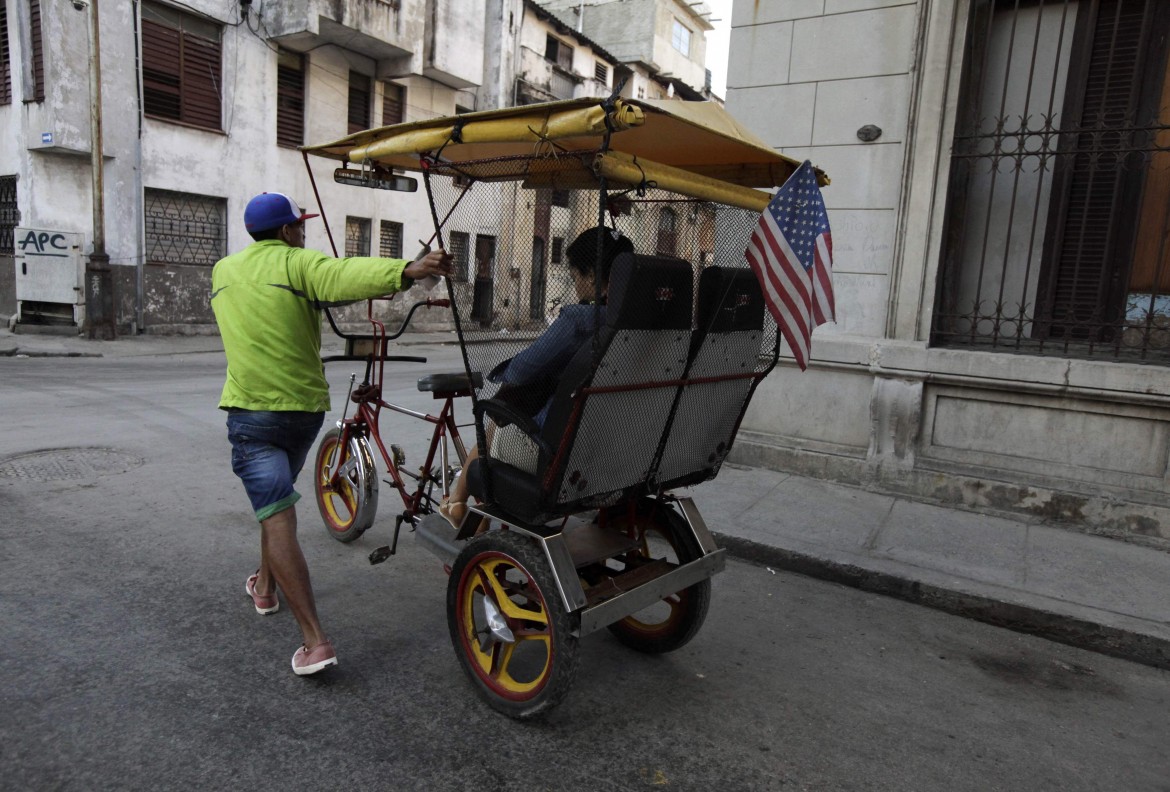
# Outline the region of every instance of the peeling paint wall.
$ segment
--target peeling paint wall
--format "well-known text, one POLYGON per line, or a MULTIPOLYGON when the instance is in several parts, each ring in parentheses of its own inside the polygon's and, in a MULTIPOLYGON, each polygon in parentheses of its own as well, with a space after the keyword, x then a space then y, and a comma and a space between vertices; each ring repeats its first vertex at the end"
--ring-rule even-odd
MULTIPOLYGON (((213 319, 207 303, 210 266, 143 263, 143 189, 192 193, 226 200, 228 254, 249 245, 241 214, 250 196, 262 191, 283 191, 314 212, 313 190, 300 152, 275 145, 277 46, 306 50, 305 144, 333 140, 346 135, 349 70, 372 77, 371 125, 381 123, 384 80, 406 88, 406 121, 455 113, 456 104, 475 104, 461 88, 423 77, 423 36, 430 0, 404 0, 396 5, 373 0, 305 0, 251 5, 265 14, 264 27, 281 41, 266 41, 239 21, 240 5, 219 0, 188 0, 176 8, 201 15, 221 25, 222 131, 210 131, 140 116, 136 29, 140 0, 101 3, 101 30, 107 250, 116 269, 113 279, 119 326, 126 333, 136 322, 139 279, 145 329, 210 323, 213 319), (337 45, 352 40, 352 48, 337 45)), ((76 11, 69 0, 42 0, 46 99, 25 105, 19 74, 28 57, 20 36, 27 2, 0 0, 8 4, 14 97, 12 105, 0 107, 0 133, 19 145, 0 148, 0 175, 18 174, 18 204, 23 225, 79 232, 92 241, 87 12, 76 11), (42 133, 52 133, 53 144, 41 144, 42 133)), ((404 255, 411 258, 433 231, 429 210, 422 193, 395 193, 337 185, 331 180, 335 162, 314 158, 312 165, 333 234, 343 252, 345 216, 370 218, 375 256, 381 220, 403 223, 404 255)), ((482 17, 478 34, 470 21, 451 37, 463 79, 483 71, 482 17)), ((323 221, 310 221, 305 244, 327 252, 331 250, 323 221)), ((10 279, 0 278, 0 314, 7 315, 16 305, 10 279)), ((465 16, 483 12, 469 0, 447 9, 465 16)))

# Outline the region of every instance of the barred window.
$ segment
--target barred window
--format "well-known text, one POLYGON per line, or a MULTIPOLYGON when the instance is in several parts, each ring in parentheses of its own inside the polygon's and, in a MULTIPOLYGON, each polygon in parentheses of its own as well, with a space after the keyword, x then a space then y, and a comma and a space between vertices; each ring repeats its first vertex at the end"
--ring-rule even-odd
POLYGON ((564 239, 561 237, 554 237, 552 240, 550 259, 551 263, 556 264, 560 264, 562 261, 564 245, 564 239))
POLYGON ((348 106, 348 133, 360 132, 370 128, 371 77, 352 70, 349 73, 348 106))
POLYGON ((17 175, 0 176, 0 254, 14 255, 14 229, 20 222, 20 215, 17 200, 17 175))
POLYGON ((1170 27, 1170 4, 1146 0, 1100 0, 1094 3, 1038 2, 1022 4, 1005 0, 976 0, 972 5, 951 161, 946 226, 932 340, 935 344, 984 347, 1045 354, 1170 362, 1170 89, 1166 42, 1170 27))
POLYGON ((382 220, 380 225, 379 256, 386 258, 403 259, 403 223, 382 220))
POLYGON ((383 127, 403 123, 405 119, 405 88, 385 82, 384 87, 382 123, 383 127))
POLYGON ((148 263, 211 266, 226 255, 226 199, 216 197, 147 188, 144 192, 146 259, 148 263))
POLYGON ((371 219, 346 216, 345 257, 370 257, 371 245, 371 219))
POLYGON ((9 47, 7 5, 6 3, 0 3, 0 105, 10 104, 12 99, 11 80, 10 51, 9 47))
POLYGON ((147 116, 213 130, 221 130, 221 30, 218 24, 173 8, 148 2, 142 5, 142 68, 144 111, 147 116))
POLYGON ((453 258, 453 281, 458 282, 468 282, 470 272, 470 237, 468 233, 455 231, 449 234, 449 251, 453 258))
POLYGON ((304 143, 305 73, 303 55, 280 50, 278 54, 276 136, 278 145, 286 147, 298 147, 304 143))
MULTIPOLYGON (((29 72, 31 76, 33 93, 31 99, 35 102, 42 102, 45 97, 42 28, 40 0, 29 0, 30 52, 29 72)), ((25 100, 30 100, 26 95, 25 100)))

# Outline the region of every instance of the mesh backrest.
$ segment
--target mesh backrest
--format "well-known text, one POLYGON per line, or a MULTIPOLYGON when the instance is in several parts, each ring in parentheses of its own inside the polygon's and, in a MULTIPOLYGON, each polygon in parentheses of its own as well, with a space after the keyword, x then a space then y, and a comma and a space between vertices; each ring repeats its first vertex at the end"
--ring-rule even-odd
POLYGON ((583 348, 568 369, 556 393, 544 431, 545 440, 558 449, 550 482, 556 505, 568 504, 641 484, 649 477, 678 392, 677 382, 685 370, 691 341, 692 273, 690 263, 666 257, 624 256, 613 264, 606 320, 597 349, 583 348))
POLYGON ((698 288, 697 327, 686 377, 689 383, 683 388, 658 470, 659 479, 666 488, 713 477, 729 451, 755 381, 752 376, 763 347, 765 307, 759 284, 752 271, 741 268, 710 267, 701 274, 698 288))

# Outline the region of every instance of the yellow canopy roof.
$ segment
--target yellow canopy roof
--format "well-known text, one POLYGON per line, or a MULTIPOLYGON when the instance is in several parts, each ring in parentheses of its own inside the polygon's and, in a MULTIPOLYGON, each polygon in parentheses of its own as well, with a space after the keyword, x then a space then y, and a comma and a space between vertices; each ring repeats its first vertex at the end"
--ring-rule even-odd
MULTIPOLYGON (((595 168, 613 180, 630 182, 622 174, 652 172, 660 186, 676 191, 762 210, 768 195, 749 188, 769 188, 781 185, 801 163, 775 151, 748 131, 719 105, 709 102, 618 99, 608 117, 614 129, 606 162, 597 162, 595 168), (728 201, 728 194, 739 194, 741 199, 728 201), (720 188, 711 196, 711 187, 720 188)), ((501 158, 552 154, 557 151, 592 152, 602 147, 607 117, 601 98, 582 98, 444 117, 368 130, 329 143, 303 147, 309 153, 356 164, 367 163, 405 170, 421 170, 420 157, 441 151, 441 159, 454 165, 501 158)), ((565 166, 566 172, 581 169, 580 158, 568 157, 565 166)), ((539 171, 551 183, 558 183, 546 160, 539 171)), ((821 170, 816 171, 822 185, 830 181, 821 170)))

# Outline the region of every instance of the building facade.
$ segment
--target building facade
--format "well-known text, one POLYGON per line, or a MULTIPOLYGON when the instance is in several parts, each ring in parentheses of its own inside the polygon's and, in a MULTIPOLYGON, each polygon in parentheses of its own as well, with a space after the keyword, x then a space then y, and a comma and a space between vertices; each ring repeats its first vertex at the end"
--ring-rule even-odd
MULTIPOLYGON (((250 242, 241 219, 246 200, 261 190, 284 191, 309 208, 316 202, 298 145, 339 138, 358 129, 473 110, 484 67, 483 7, 463 0, 365 0, 243 4, 198 0, 176 3, 130 0, 100 5, 100 31, 106 248, 111 260, 118 326, 122 332, 212 328, 208 298, 211 264, 250 242)), ((0 0, 3 82, 0 92, 0 133, 16 143, 0 151, 0 316, 15 316, 22 250, 13 240, 12 228, 32 228, 77 235, 82 249, 92 241, 88 47, 89 6, 65 0, 0 0)), ((339 254, 413 256, 432 232, 429 211, 416 196, 334 184, 331 169, 315 163, 316 178, 339 254)), ((23 322, 73 321, 54 301, 31 300, 21 306, 23 322)), ((309 224, 307 245, 328 251, 331 244, 323 223, 309 224)))
POLYGON ((1170 546, 1170 285, 1166 227, 1170 227, 1168 48, 1170 7, 1145 0, 1003 3, 992 0, 853 2, 845 0, 735 1, 726 106, 766 141, 791 157, 811 159, 833 178, 824 192, 833 230, 837 323, 816 330, 809 372, 783 365, 766 383, 745 420, 737 448, 741 459, 951 503, 1023 512, 1138 541, 1170 546))

